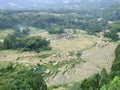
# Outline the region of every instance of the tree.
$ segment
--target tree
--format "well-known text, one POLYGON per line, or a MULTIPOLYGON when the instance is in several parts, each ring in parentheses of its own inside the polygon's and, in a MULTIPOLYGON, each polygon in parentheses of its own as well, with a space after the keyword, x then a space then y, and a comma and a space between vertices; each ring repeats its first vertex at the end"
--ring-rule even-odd
POLYGON ((46 38, 38 37, 40 36, 36 37, 30 37, 24 40, 26 41, 25 48, 27 49, 34 50, 38 50, 42 48, 44 48, 44 49, 48 47, 50 43, 50 41, 45 39, 46 38))
MULTIPOLYGON (((2 78, 0 82, 0 90, 47 90, 47 86, 44 80, 43 81, 43 77, 42 75, 43 71, 41 66, 36 66, 36 68, 35 66, 36 70, 31 68, 25 67, 23 65, 19 64, 17 64, 13 67, 14 64, 8 64, 8 66, 3 66, 5 67, 0 68, 0 78, 2 78)), ((5 65, 7 65, 6 63, 5 65)))
POLYGON ((100 75, 98 74, 93 75, 95 76, 89 77, 89 78, 84 80, 81 85, 81 88, 84 90, 98 90, 100 87, 99 83, 100 79, 100 75))
POLYGON ((116 76, 110 83, 109 88, 108 86, 108 90, 120 90, 120 77, 118 77, 116 76))
POLYGON ((100 86, 106 85, 109 81, 107 75, 108 77, 106 69, 104 67, 101 71, 100 76, 100 81, 99 82, 100 86))
MULTIPOLYGON (((33 88, 33 90, 47 90, 47 86, 44 81, 42 75, 41 77, 41 73, 40 73, 36 70, 31 70, 28 74, 28 78, 29 76, 28 81, 29 79, 28 83, 29 83, 31 88, 33 88)), ((40 68, 39 66, 38 70, 40 68)))
POLYGON ((120 56, 120 44, 116 47, 115 51, 115 55, 116 57, 120 56))
POLYGON ((5 49, 15 49, 16 48, 16 44, 17 40, 16 36, 12 34, 8 34, 6 38, 4 40, 3 44, 5 49))
POLYGON ((4 47, 2 48, 7 49, 20 49, 34 51, 39 52, 41 50, 51 50, 51 47, 49 47, 50 43, 50 41, 45 39, 46 38, 44 38, 37 36, 30 37, 24 38, 18 38, 14 35, 12 34, 8 34, 8 35, 4 40, 3 45, 4 47))
POLYGON ((101 71, 101 78, 106 78, 107 76, 107 72, 105 68, 104 67, 101 71))
POLYGON ((110 38, 115 41, 117 41, 119 38, 119 36, 118 36, 116 31, 113 30, 109 32, 104 32, 104 37, 110 38))
POLYGON ((2 42, 0 42, 0 50, 4 49, 4 47, 2 42))

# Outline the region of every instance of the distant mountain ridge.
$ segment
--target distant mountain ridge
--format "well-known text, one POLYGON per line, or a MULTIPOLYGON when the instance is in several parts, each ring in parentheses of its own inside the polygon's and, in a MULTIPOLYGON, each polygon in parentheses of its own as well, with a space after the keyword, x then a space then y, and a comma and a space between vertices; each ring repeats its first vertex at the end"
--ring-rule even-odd
POLYGON ((100 6, 100 7, 105 6, 111 5, 111 4, 120 2, 120 0, 0 0, 0 9, 39 9, 43 8, 41 9, 46 8, 64 8, 62 7, 67 8, 82 7, 97 6, 97 7, 100 6))

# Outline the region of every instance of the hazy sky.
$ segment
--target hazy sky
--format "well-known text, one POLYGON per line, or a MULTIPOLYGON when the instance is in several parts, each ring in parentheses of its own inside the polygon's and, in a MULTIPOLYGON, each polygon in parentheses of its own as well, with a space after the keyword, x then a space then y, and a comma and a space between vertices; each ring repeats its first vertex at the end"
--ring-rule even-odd
MULTIPOLYGON (((9 8, 15 8, 13 9, 18 8, 38 8, 36 7, 40 8, 45 7, 50 7, 48 6, 53 7, 51 6, 57 7, 61 7, 66 5, 70 7, 71 6, 72 7, 76 5, 78 6, 87 5, 93 4, 94 6, 94 3, 104 2, 101 4, 105 3, 103 4, 107 3, 106 4, 110 2, 114 2, 116 0, 0 0, 0 10, 2 7, 2 9, 6 8, 4 9, 9 8)), ((120 1, 120 0, 117 0, 119 1, 120 1)))

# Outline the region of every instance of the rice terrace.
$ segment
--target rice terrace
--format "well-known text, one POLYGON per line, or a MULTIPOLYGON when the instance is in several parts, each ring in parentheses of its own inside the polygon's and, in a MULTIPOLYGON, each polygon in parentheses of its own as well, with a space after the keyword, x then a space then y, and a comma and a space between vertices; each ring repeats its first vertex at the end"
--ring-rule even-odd
POLYGON ((105 0, 62 0, 35 0, 37 1, 30 0, 26 0, 22 1, 18 0, 0 0, 0 82, 0 90, 119 90, 120 86, 120 24, 120 0, 105 0))

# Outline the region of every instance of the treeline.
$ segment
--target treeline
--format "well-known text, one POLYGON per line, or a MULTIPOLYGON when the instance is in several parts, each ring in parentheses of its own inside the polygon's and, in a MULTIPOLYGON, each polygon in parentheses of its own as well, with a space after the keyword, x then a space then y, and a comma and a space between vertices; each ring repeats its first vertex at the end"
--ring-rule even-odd
POLYGON ((0 90, 47 90, 47 86, 44 80, 43 81, 43 76, 42 76, 44 72, 43 71, 43 70, 40 65, 37 65, 37 66, 33 68, 29 67, 26 67, 22 65, 17 63, 17 64, 10 63, 4 62, 5 63, 0 63, 0 90))
MULTIPOLYGON (((47 14, 39 14, 39 10, 38 12, 30 11, 32 12, 16 12, 18 11, 11 12, 13 11, 9 12, 5 11, 4 12, 0 12, 0 29, 10 28, 14 28, 17 25, 24 25, 31 26, 39 28, 49 30, 47 31, 52 31, 50 30, 54 28, 52 27, 61 27, 69 29, 79 29, 86 30, 90 32, 98 32, 104 29, 104 28, 107 24, 108 23, 104 20, 99 21, 97 20, 100 16, 99 14, 93 11, 90 12, 89 10, 85 10, 79 11, 79 10, 74 12, 69 10, 65 14, 62 14, 62 10, 59 11, 61 12, 55 13, 51 13, 55 11, 47 12, 43 12, 47 14)), ((64 13, 64 9, 63 12, 64 13)), ((66 9, 65 11, 67 11, 66 9)))
POLYGON ((45 39, 46 38, 39 37, 41 36, 31 37, 19 38, 17 37, 13 34, 8 34, 6 38, 4 39, 3 43, 0 43, 0 47, 2 50, 5 49, 22 49, 24 51, 36 51, 37 52, 45 50, 51 50, 51 47, 48 45, 50 45, 50 41, 45 39))
POLYGON ((115 51, 115 58, 114 60, 111 68, 111 72, 108 74, 106 70, 106 69, 103 68, 101 72, 102 73, 98 73, 84 80, 81 84, 77 83, 77 85, 73 85, 70 90, 120 90, 120 45, 118 45, 115 51))
POLYGON ((51 29, 55 30, 55 34, 56 32, 56 30, 52 28, 55 27, 61 27, 65 29, 65 28, 70 29, 79 29, 86 30, 88 33, 93 34, 97 32, 99 32, 105 29, 108 25, 108 21, 112 20, 113 21, 119 21, 120 19, 120 5, 118 4, 116 4, 104 10, 90 9, 76 10, 72 9, 74 10, 65 9, 61 10, 52 10, 44 11, 46 10, 40 11, 0 11, 0 29, 10 28, 14 28, 16 25, 20 25, 31 26, 43 29, 45 29, 51 32, 51 29), (103 18, 100 20, 98 20, 98 18, 103 18))

